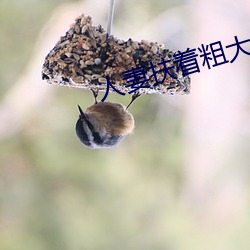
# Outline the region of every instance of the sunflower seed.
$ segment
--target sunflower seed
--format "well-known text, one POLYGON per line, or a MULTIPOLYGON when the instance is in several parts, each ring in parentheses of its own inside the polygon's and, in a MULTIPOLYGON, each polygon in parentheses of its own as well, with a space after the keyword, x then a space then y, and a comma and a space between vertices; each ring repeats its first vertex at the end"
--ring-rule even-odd
POLYGON ((155 54, 156 54, 158 50, 156 46, 154 44, 151 48, 151 51, 155 54))
POLYGON ((71 58, 67 58, 63 60, 66 64, 71 64, 69 63, 75 62, 75 59, 71 58))
POLYGON ((93 80, 96 79, 100 78, 101 76, 102 75, 93 74, 92 77, 93 80))
POLYGON ((98 82, 101 83, 107 83, 107 82, 106 78, 101 77, 101 78, 98 79, 98 82))
POLYGON ((80 56, 77 54, 73 53, 74 58, 78 61, 80 60, 80 56))
POLYGON ((79 25, 75 25, 75 30, 78 35, 80 33, 80 29, 79 25))
POLYGON ((82 47, 83 49, 88 50, 90 49, 88 45, 84 43, 83 42, 82 47))
POLYGON ((84 62, 86 63, 84 64, 89 65, 94 65, 94 62, 90 60, 88 60, 84 62))

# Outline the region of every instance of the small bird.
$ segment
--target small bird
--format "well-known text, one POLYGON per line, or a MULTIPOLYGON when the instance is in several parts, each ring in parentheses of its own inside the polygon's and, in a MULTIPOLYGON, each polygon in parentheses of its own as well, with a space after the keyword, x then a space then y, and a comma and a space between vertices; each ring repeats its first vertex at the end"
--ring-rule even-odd
POLYGON ((78 104, 78 108, 80 114, 75 127, 77 136, 83 144, 87 147, 92 149, 105 148, 110 148, 118 145, 123 138, 127 135, 133 132, 134 126, 134 119, 131 113, 126 110, 139 95, 132 97, 132 100, 127 107, 127 108, 119 103, 105 102, 97 102, 96 98, 98 91, 97 93, 92 90, 95 99, 95 103, 91 106, 87 108, 85 112, 82 109, 78 104))

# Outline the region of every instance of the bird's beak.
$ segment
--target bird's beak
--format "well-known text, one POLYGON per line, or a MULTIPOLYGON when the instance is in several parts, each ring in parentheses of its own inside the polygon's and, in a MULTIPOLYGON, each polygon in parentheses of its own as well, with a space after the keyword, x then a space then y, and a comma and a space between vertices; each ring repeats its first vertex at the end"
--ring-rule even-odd
POLYGON ((85 114, 79 105, 78 104, 78 109, 80 114, 80 118, 86 118, 85 114))

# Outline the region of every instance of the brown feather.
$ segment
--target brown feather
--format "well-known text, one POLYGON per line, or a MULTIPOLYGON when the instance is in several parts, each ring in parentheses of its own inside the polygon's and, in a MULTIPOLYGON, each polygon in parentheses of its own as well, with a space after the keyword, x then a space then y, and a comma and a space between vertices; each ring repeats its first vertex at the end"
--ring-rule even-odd
POLYGON ((105 102, 101 102, 91 106, 86 109, 86 114, 97 129, 99 131, 103 131, 105 130, 112 135, 126 135, 132 133, 134 128, 134 119, 132 115, 127 111, 123 105, 117 103, 105 102))

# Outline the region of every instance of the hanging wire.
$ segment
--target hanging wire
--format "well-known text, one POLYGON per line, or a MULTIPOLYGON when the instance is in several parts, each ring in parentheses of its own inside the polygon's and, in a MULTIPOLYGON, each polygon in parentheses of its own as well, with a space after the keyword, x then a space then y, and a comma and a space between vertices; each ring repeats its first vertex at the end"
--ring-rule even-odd
POLYGON ((109 8, 108 17, 107 32, 109 34, 111 33, 113 18, 114 12, 115 0, 110 0, 110 4, 109 8))

